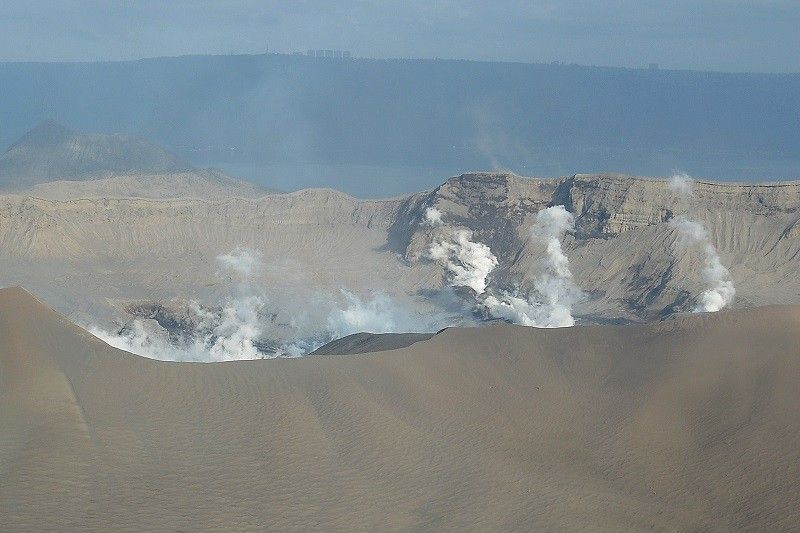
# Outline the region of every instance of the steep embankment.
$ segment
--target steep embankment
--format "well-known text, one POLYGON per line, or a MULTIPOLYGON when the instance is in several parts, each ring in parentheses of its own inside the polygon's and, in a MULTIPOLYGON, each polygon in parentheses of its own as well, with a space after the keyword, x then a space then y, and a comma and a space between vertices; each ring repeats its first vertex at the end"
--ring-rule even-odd
MULTIPOLYGON (((315 295, 321 291, 337 294, 340 288, 355 290, 387 288, 389 279, 400 293, 415 291, 418 275, 386 247, 386 228, 397 209, 398 201, 360 201, 332 190, 309 190, 283 195, 270 195, 255 199, 231 198, 208 200, 189 198, 166 200, 89 198, 62 201, 16 196, 0 196, 0 285, 26 284, 61 310, 88 322, 109 316, 109 300, 142 300, 163 301, 172 297, 217 301, 238 281, 221 273, 216 257, 241 246, 261 252, 262 266, 248 282, 266 293, 275 312, 284 312, 291 303, 292 311, 314 311, 315 295)), ((292 317, 281 315, 279 321, 287 321, 292 317)))
POLYGON ((453 177, 435 190, 390 200, 360 200, 324 188, 258 198, 179 198, 160 201, 131 198, 89 198, 58 200, 0 195, 0 285, 27 283, 60 310, 85 320, 109 317, 116 300, 210 299, 214 304, 231 289, 214 258, 241 246, 260 252, 264 267, 247 281, 268 297, 276 323, 288 324, 297 317, 293 312, 319 308, 318 293, 337 294, 340 288, 363 294, 376 290, 407 299, 431 293, 445 284, 442 268, 425 258, 432 240, 452 229, 467 228, 496 255, 500 263, 490 276, 491 287, 530 287, 541 270, 542 247, 531 241, 530 230, 537 212, 550 205, 564 205, 576 215, 576 232, 563 242, 576 283, 585 291, 586 298, 575 311, 582 321, 643 321, 689 310, 705 286, 702 277, 703 257, 679 244, 679 234, 669 222, 680 214, 703 223, 736 287, 735 307, 800 303, 800 282, 795 274, 800 264, 800 185, 796 183, 745 185, 697 182, 690 198, 672 192, 663 180, 615 175, 582 175, 552 180, 493 173, 453 177), (423 223, 425 209, 431 205, 441 211, 445 226, 434 230, 423 223))
POLYGON ((169 363, 142 359, 111 348, 77 328, 19 289, 0 290, 0 440, 0 515, 9 529, 217 529, 221 530, 378 529, 792 529, 800 518, 800 422, 795 414, 800 397, 800 308, 774 307, 688 317, 645 326, 572 328, 551 330, 506 326, 449 330, 405 348, 362 355, 213 364, 169 363))
POLYGON ((310 355, 335 355, 356 354, 394 350, 407 347, 417 342, 430 339, 433 335, 432 333, 383 333, 377 334, 361 332, 349 335, 332 341, 313 351, 310 355))
POLYGON ((712 243, 732 273, 737 289, 736 305, 743 306, 800 302, 800 283, 793 274, 800 259, 800 210, 800 183, 753 184, 695 183, 691 196, 682 195, 670 189, 664 180, 618 175, 578 175, 557 180, 531 179, 507 174, 477 173, 452 178, 430 194, 420 195, 407 204, 389 235, 397 250, 411 260, 424 255, 431 238, 431 229, 421 223, 426 206, 434 206, 441 211, 447 224, 472 230, 477 241, 488 243, 500 262, 494 276, 499 283, 530 285, 542 253, 531 243, 530 229, 537 212, 550 205, 563 205, 576 216, 576 232, 564 243, 576 281, 590 296, 579 312, 599 318, 618 317, 635 320, 658 317, 691 307, 691 297, 702 291, 701 260, 676 242, 678 234, 668 221, 681 214, 704 224, 712 243))

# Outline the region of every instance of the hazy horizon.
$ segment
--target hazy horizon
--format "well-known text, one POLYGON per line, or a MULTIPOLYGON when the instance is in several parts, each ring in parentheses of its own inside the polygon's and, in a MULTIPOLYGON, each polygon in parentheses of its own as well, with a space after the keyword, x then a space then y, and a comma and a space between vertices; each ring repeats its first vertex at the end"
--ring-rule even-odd
POLYGON ((315 0, 293 3, 247 1, 219 3, 188 0, 166 3, 148 1, 111 3, 95 0, 78 3, 66 0, 24 2, 12 0, 0 7, 0 62, 115 61, 190 55, 227 55, 306 52, 310 49, 348 50, 353 56, 379 59, 418 58, 535 63, 561 62, 568 64, 630 68, 645 68, 652 63, 664 69, 728 72, 800 73, 800 31, 800 4, 786 0, 772 0, 756 4, 743 0, 676 1, 666 9, 660 2, 623 0, 611 7, 597 0, 545 1, 535 2, 503 1, 486 5, 480 2, 326 2, 315 0))
MULTIPOLYGON (((638 70, 653 71, 703 73, 740 75, 749 75, 800 76, 800 70, 782 72, 753 70, 747 71, 725 70, 718 70, 710 68, 696 68, 666 67, 658 63, 634 65, 593 64, 556 60, 516 60, 448 57, 426 56, 414 57, 408 56, 372 57, 352 55, 343 60, 360 60, 386 62, 405 61, 454 62, 498 64, 518 64, 523 65, 576 67, 592 69, 617 70, 638 70)), ((153 55, 129 58, 105 59, 83 59, 65 60, 61 59, 47 60, 0 60, 0 64, 79 64, 132 63, 166 59, 197 58, 224 58, 272 56, 300 56, 307 57, 310 51, 323 51, 327 49, 310 49, 301 51, 280 51, 270 50, 259 52, 224 53, 204 52, 169 55, 153 55)))
POLYGON ((334 187, 358 197, 386 197, 434 187, 446 177, 467 170, 511 170, 521 175, 558 176, 596 172, 664 176, 676 169, 714 180, 763 181, 797 179, 800 157, 796 116, 800 116, 800 75, 710 73, 656 69, 610 69, 567 65, 416 60, 314 59, 305 56, 273 55, 197 56, 118 63, 0 63, 0 84, 5 88, 0 110, 0 144, 6 148, 39 123, 51 118, 77 131, 89 133, 125 133, 147 139, 197 166, 213 166, 273 189, 290 190, 307 187, 334 187))

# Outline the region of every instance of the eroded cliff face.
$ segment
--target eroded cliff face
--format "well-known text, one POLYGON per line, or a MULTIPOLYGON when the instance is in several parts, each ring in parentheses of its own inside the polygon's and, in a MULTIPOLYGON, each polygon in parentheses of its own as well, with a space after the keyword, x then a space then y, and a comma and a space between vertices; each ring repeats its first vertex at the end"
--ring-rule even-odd
POLYGON ((221 199, 181 198, 167 200, 136 198, 86 198, 55 200, 17 195, 0 196, 0 241, 3 253, 22 258, 57 259, 75 260, 88 257, 134 258, 160 254, 167 258, 171 255, 218 247, 224 249, 237 241, 242 245, 274 241, 281 245, 301 247, 307 243, 309 252, 314 253, 314 245, 330 247, 351 245, 350 239, 334 240, 337 233, 348 227, 383 233, 395 216, 396 201, 362 201, 332 190, 319 189, 251 198, 230 197, 221 199), (296 232, 303 233, 294 240, 284 241, 286 237, 296 232))
POLYGON ((318 298, 340 297, 340 288, 362 295, 374 291, 414 293, 424 268, 411 269, 386 247, 387 233, 402 200, 362 201, 332 190, 307 190, 289 194, 270 195, 252 199, 235 197, 210 200, 187 198, 159 200, 136 198, 89 198, 69 200, 52 200, 14 195, 0 196, 0 286, 23 285, 82 324, 99 324, 108 330, 139 316, 128 309, 127 301, 145 301, 154 305, 195 300, 210 307, 239 296, 240 287, 266 299, 269 313, 279 313, 283 322, 311 315, 324 323, 327 310, 321 308, 318 298), (260 254, 260 265, 249 279, 243 280, 223 270, 217 257, 242 247, 260 254))
POLYGON ((452 178, 431 193, 418 197, 408 224, 413 229, 402 252, 409 261, 419 261, 437 232, 422 222, 426 206, 440 210, 447 226, 472 230, 476 239, 489 245, 500 263, 493 275, 493 283, 530 285, 542 253, 530 246, 530 230, 535 214, 546 206, 563 205, 575 215, 575 232, 564 241, 576 280, 588 295, 580 310, 587 320, 617 319, 624 320, 652 319, 691 308, 693 295, 702 291, 702 258, 679 243, 677 234, 668 221, 679 215, 703 224, 738 286, 737 306, 800 301, 800 287, 792 274, 798 267, 800 184, 794 182, 752 185, 694 182, 691 194, 674 191, 665 180, 619 175, 578 175, 553 180, 524 178, 506 173, 473 173, 452 178))
MULTIPOLYGON (((693 183, 691 194, 678 192, 670 188, 664 180, 618 175, 578 175, 562 180, 562 189, 566 189, 569 206, 578 218, 578 235, 585 237, 614 236, 632 229, 639 229, 667 221, 676 213, 699 210, 748 212, 761 217, 798 211, 800 186, 795 183, 748 185, 700 182, 693 183)), ((554 201, 561 200, 557 196, 554 201)))
POLYGON ((0 285, 25 284, 63 312, 79 317, 122 307, 114 302, 141 300, 160 303, 174 298, 212 301, 224 291, 215 257, 242 245, 262 253, 263 272, 251 282, 264 291, 277 313, 282 302, 295 301, 296 308, 315 306, 313 296, 320 291, 336 294, 342 288, 364 295, 375 291, 412 298, 446 284, 442 268, 427 258, 431 243, 457 229, 471 229, 474 240, 489 245, 499 264, 489 278, 491 287, 530 287, 541 268, 542 250, 531 241, 531 227, 539 210, 561 204, 574 214, 576 229, 563 242, 575 280, 587 295, 576 311, 580 321, 647 321, 690 309, 703 287, 703 257, 681 245, 670 220, 681 215, 703 224, 736 286, 735 306, 800 303, 800 182, 748 185, 696 182, 691 195, 675 193, 664 180, 617 175, 578 175, 557 179, 525 178, 505 173, 471 173, 449 179, 436 189, 390 200, 359 200, 332 190, 312 190, 253 198, 194 199, 90 198, 57 201, 21 196, 0 196, 0 285), (433 206, 442 213, 443 225, 436 228, 424 223, 425 209, 433 206))
POLYGON ((407 259, 413 261, 423 257, 430 244, 432 231, 423 223, 425 210, 431 206, 445 214, 444 224, 449 227, 469 229, 473 231, 475 240, 488 244, 499 261, 499 269, 506 269, 514 263, 516 256, 527 239, 526 226, 537 212, 550 205, 559 182, 555 180, 529 179, 503 173, 473 173, 451 178, 432 192, 420 197, 409 217, 408 226, 414 229, 402 251, 407 259))

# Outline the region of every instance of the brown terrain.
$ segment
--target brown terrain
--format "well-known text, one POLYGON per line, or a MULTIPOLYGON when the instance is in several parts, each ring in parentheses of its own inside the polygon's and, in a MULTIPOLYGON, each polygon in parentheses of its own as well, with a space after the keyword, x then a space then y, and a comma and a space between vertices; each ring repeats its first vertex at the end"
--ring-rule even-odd
POLYGON ((4 530, 419 530, 793 530, 800 520, 800 307, 777 306, 680 317, 648 325, 588 326, 550 330, 503 325, 450 329, 402 348, 362 354, 218 363, 171 363, 141 358, 109 347, 19 288, 0 290, 0 515, 4 530))
POLYGON ((678 244, 679 236, 668 221, 681 214, 703 223, 736 285, 736 309, 775 304, 800 304, 800 283, 796 274, 800 265, 800 182, 752 185, 696 182, 693 196, 684 199, 671 191, 664 180, 616 175, 579 175, 556 179, 525 178, 508 174, 476 173, 451 178, 435 190, 387 200, 359 200, 333 190, 321 189, 255 196, 234 187, 205 197, 156 198, 128 197, 106 191, 97 195, 76 192, 103 182, 48 183, 40 186, 41 198, 29 193, 0 196, 0 287, 23 284, 76 322, 108 326, 126 324, 143 305, 171 310, 192 299, 212 305, 232 293, 231 281, 220 277, 216 257, 242 246, 260 253, 264 265, 248 282, 263 292, 276 319, 265 327, 267 337, 279 340, 295 333, 286 328, 298 313, 314 312, 315 306, 302 305, 322 294, 336 295, 341 287, 363 296, 377 290, 411 302, 422 312, 435 311, 432 302, 419 296, 447 284, 440 266, 424 258, 431 240, 458 228, 472 229, 475 240, 488 244, 500 263, 489 279, 492 287, 532 285, 541 252, 529 236, 536 212, 549 205, 563 205, 576 215, 576 231, 563 241, 575 280, 587 296, 574 310, 580 323, 646 322, 690 310, 703 287, 701 258, 678 244), (421 222, 429 205, 441 210, 446 227, 432 229, 421 222))
POLYGON ((194 169, 148 141, 119 135, 80 134, 49 122, 30 132, 0 158, 0 286, 25 285, 0 291, 0 529, 7 530, 594 530, 793 530, 800 519, 800 280, 800 182, 753 184, 695 182, 692 195, 680 195, 659 179, 607 174, 541 179, 502 173, 472 173, 451 178, 433 190, 384 200, 362 200, 325 188, 277 194, 210 169, 194 169), (165 339, 176 338, 222 302, 260 298, 258 345, 271 349, 325 327, 332 298, 385 292, 396 309, 408 305, 425 318, 456 307, 465 324, 475 297, 460 291, 446 297, 444 269, 426 257, 430 243, 466 228, 499 259, 488 281, 492 290, 533 285, 543 252, 530 233, 537 212, 559 204, 575 215, 576 228, 562 241, 574 278, 586 296, 575 308, 578 327, 546 330, 493 322, 480 327, 450 327, 435 333, 358 333, 334 340, 303 358, 207 363, 178 363, 148 359, 111 347, 76 324, 114 329, 140 319, 165 339), (688 314, 702 288, 703 257, 684 246, 671 221, 680 215, 702 224, 737 287, 733 308, 710 314, 688 314), (221 268, 220 256, 245 249, 257 266, 244 273, 221 268), (424 223, 428 207, 441 211, 443 226, 424 223))

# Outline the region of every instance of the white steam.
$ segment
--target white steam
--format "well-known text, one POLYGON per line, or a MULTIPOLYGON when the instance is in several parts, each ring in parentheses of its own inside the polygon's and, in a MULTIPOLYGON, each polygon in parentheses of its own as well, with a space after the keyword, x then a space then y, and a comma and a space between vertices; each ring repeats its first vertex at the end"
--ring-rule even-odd
POLYGON ((689 197, 693 195, 693 190, 694 180, 687 174, 675 171, 668 181, 668 186, 673 192, 685 197, 689 197))
POLYGON ((563 205, 546 208, 538 212, 531 232, 534 240, 545 244, 546 252, 546 271, 543 276, 546 282, 551 278, 567 281, 572 279, 572 275, 569 269, 569 260, 562 250, 561 241, 567 233, 574 231, 574 216, 565 209, 563 205))
POLYGON ((527 297, 504 291, 496 292, 488 288, 488 276, 499 263, 487 245, 473 241, 473 232, 464 229, 452 231, 451 241, 438 241, 431 244, 428 251, 428 256, 443 266, 449 274, 449 285, 453 287, 469 287, 474 291, 477 304, 491 316, 527 326, 542 327, 565 327, 575 325, 571 310, 583 295, 573 281, 568 259, 561 246, 561 241, 566 233, 574 230, 574 217, 562 206, 554 206, 538 212, 531 234, 533 241, 542 246, 544 254, 541 272, 534 281, 533 289, 527 297))
POLYGON ((383 293, 374 294, 371 299, 365 301, 348 291, 342 290, 341 292, 345 300, 345 306, 334 308, 329 314, 327 322, 329 335, 331 339, 339 338, 359 332, 381 333, 398 332, 417 332, 428 331, 430 326, 422 315, 413 312, 383 293))
MULTIPOLYGON (((385 333, 390 332, 420 332, 441 329, 442 323, 449 324, 449 318, 437 313, 420 314, 380 292, 363 300, 349 291, 341 290, 341 299, 323 294, 321 304, 330 309, 326 321, 316 324, 315 329, 288 340, 265 339, 265 324, 269 316, 266 299, 261 296, 245 281, 240 281, 236 288, 236 296, 225 299, 221 306, 205 307, 196 302, 189 302, 185 309, 176 311, 184 320, 182 329, 171 334, 153 319, 135 319, 115 333, 95 327, 87 328, 94 334, 112 346, 146 357, 163 360, 208 362, 281 357, 296 357, 308 354, 331 340, 359 332, 385 333)), ((228 273, 246 278, 260 268, 260 258, 254 251, 239 249, 216 259, 228 273)), ((291 317, 292 327, 300 326, 296 333, 305 328, 301 317, 291 317), (301 324, 294 324, 296 318, 300 319, 301 324)))
POLYGON ((156 322, 137 319, 116 333, 112 333, 96 327, 89 327, 91 332, 112 346, 149 358, 166 360, 211 362, 261 358, 269 356, 258 349, 257 344, 263 333, 262 316, 266 309, 266 300, 252 290, 247 280, 260 269, 262 264, 260 252, 237 246, 231 253, 221 255, 216 258, 224 273, 237 276, 240 280, 235 291, 237 296, 227 297, 219 307, 207 308, 194 301, 189 303, 188 313, 191 330, 183 333, 181 340, 171 342, 167 333, 156 322))
POLYGON ((699 248, 704 257, 704 266, 701 272, 702 279, 707 288, 700 295, 692 312, 716 312, 727 306, 732 302, 735 295, 735 287, 729 271, 722 263, 715 247, 711 242, 705 229, 701 223, 689 220, 683 216, 679 216, 670 220, 670 225, 678 231, 682 242, 686 245, 699 248))
POLYGON ((153 359, 176 361, 189 361, 200 360, 204 353, 192 353, 189 347, 177 347, 170 343, 166 335, 158 335, 156 331, 147 328, 144 321, 136 319, 129 326, 116 333, 110 332, 96 326, 87 325, 86 329, 91 333, 111 346, 125 351, 153 359))
POLYGON ((189 306, 193 326, 184 340, 171 343, 166 333, 155 321, 136 319, 130 324, 116 333, 109 332, 97 327, 89 327, 90 332, 112 346, 149 358, 163 360, 212 362, 261 358, 266 356, 257 349, 256 343, 262 333, 260 315, 267 304, 260 296, 249 296, 228 300, 217 311, 204 308, 196 302, 191 302, 189 306))
POLYGON ((305 356, 324 345, 325 342, 315 339, 300 339, 282 344, 275 352, 275 358, 293 358, 305 356))
POLYGON ((209 331, 201 339, 195 338, 195 343, 201 343, 202 347, 209 353, 211 361, 218 361, 252 359, 262 357, 255 343, 261 336, 260 313, 264 310, 266 303, 263 298, 251 295, 228 301, 219 315, 204 311, 198 305, 196 312, 205 319, 200 325, 199 331, 209 331))
POLYGON ((216 258, 223 268, 228 271, 237 274, 245 279, 250 277, 262 267, 261 253, 257 251, 241 247, 238 247, 229 253, 221 255, 216 258))
POLYGON ((478 296, 486 291, 488 274, 498 265, 498 260, 492 253, 489 247, 481 242, 472 242, 473 234, 470 230, 461 229, 453 232, 452 241, 438 241, 431 244, 428 251, 428 256, 443 266, 450 274, 450 285, 456 287, 470 287, 478 296))
POLYGON ((542 264, 542 271, 534 281, 534 289, 527 299, 514 294, 504 293, 499 298, 493 295, 488 296, 483 302, 487 310, 492 316, 505 319, 521 325, 540 327, 568 327, 576 324, 572 315, 573 306, 582 298, 582 292, 574 282, 567 257, 562 248, 561 241, 568 231, 574 231, 574 216, 561 205, 547 208, 538 213, 531 232, 534 242, 541 244, 544 248, 545 255, 542 264))
MULTIPOLYGON (((716 312, 727 306, 732 302, 735 295, 735 287, 729 271, 721 262, 718 252, 710 240, 706 230, 702 223, 691 220, 682 214, 670 220, 670 224, 679 234, 681 244, 699 249, 703 256, 704 265, 701 272, 701 276, 706 288, 698 297, 693 312, 716 312)), ((694 181, 688 174, 675 172, 668 182, 669 189, 685 200, 692 199, 694 181)))
POLYGON ((435 227, 439 226, 443 224, 441 211, 440 211, 434 207, 428 207, 425 212, 424 221, 425 224, 431 227, 435 227))
POLYGON ((261 336, 260 313, 266 308, 266 301, 259 295, 247 294, 252 292, 245 283, 262 265, 260 252, 238 246, 232 253, 218 256, 217 260, 224 268, 237 274, 244 280, 239 287, 240 294, 237 298, 228 300, 218 318, 209 312, 204 315, 205 323, 202 327, 212 332, 203 339, 203 345, 207 347, 213 361, 259 358, 260 353, 255 344, 256 340, 261 336))
POLYGON ((501 318, 510 322, 526 326, 545 328, 569 327, 574 325, 574 320, 571 314, 571 307, 560 303, 540 303, 533 298, 525 299, 513 294, 502 293, 500 299, 492 295, 485 299, 483 303, 490 315, 496 318, 501 318))

